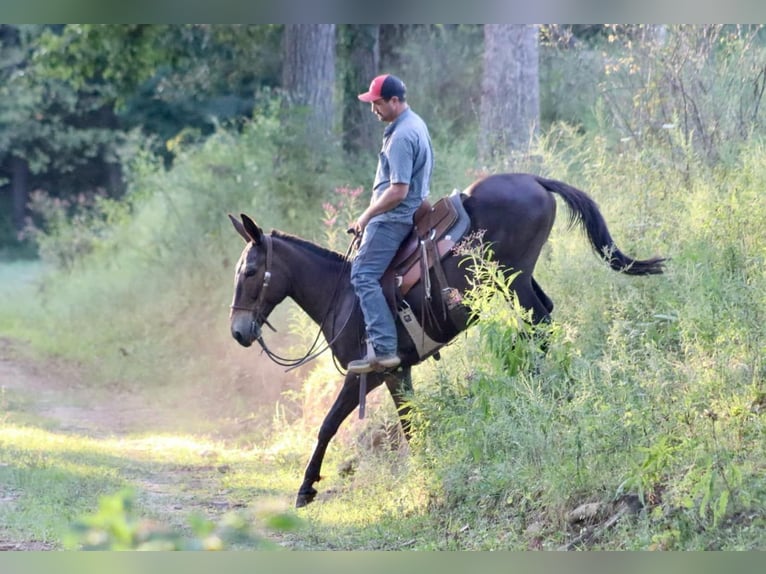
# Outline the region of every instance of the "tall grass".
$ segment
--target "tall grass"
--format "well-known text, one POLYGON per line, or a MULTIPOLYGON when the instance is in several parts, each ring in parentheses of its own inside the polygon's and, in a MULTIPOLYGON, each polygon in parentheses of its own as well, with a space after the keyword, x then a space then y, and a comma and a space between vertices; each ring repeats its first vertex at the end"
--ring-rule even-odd
POLYGON ((473 518, 492 516, 513 523, 507 544, 524 548, 543 526, 549 543, 566 540, 568 512, 583 502, 613 501, 624 495, 638 496, 644 507, 638 519, 643 528, 609 545, 627 548, 758 548, 763 531, 766 452, 764 439, 763 314, 766 287, 762 265, 766 240, 762 224, 766 203, 758 197, 766 172, 761 143, 753 141, 732 169, 692 169, 682 185, 667 187, 678 167, 656 161, 661 150, 625 150, 615 155, 600 138, 574 137, 574 155, 563 145, 569 136, 558 134, 557 154, 587 168, 576 173, 552 157, 551 174, 586 189, 599 203, 618 245, 639 257, 659 254, 671 257, 666 275, 648 278, 622 277, 598 262, 578 233, 558 223, 535 275, 556 304, 547 355, 541 358, 534 339, 519 336, 526 328, 495 288, 473 294, 482 321, 441 374, 425 382, 416 400, 418 418, 417 449, 420 462, 439 478, 432 496, 438 496, 440 513, 473 518))

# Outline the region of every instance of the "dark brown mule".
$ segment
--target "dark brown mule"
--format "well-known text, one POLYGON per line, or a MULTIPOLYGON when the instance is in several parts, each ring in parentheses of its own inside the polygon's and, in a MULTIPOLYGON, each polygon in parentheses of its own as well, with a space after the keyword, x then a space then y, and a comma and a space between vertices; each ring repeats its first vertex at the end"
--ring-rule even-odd
MULTIPOLYGON (((365 354, 365 329, 358 303, 350 283, 349 262, 346 257, 305 240, 276 231, 267 236, 246 214, 240 220, 231 217, 234 226, 247 243, 237 265, 231 317, 231 334, 245 348, 257 340, 263 345, 261 327, 277 304, 289 296, 317 323, 337 360, 342 367, 365 354)), ((633 275, 662 274, 664 258, 636 260, 623 254, 615 245, 597 205, 583 192, 564 183, 527 174, 500 174, 479 180, 465 190, 464 206, 471 219, 470 233, 483 232, 483 241, 492 245, 494 257, 510 272, 519 272, 512 285, 522 306, 531 310, 534 323, 548 321, 553 305, 533 277, 536 262, 554 224, 556 203, 552 193, 559 195, 569 207, 571 223, 577 222, 586 230, 591 246, 614 270, 633 275)), ((359 404, 360 375, 348 373, 337 397, 319 429, 318 438, 297 495, 296 506, 305 506, 318 494, 313 484, 320 480, 320 470, 327 447, 342 423, 359 404)), ((399 324, 399 352, 403 364, 394 372, 367 374, 367 392, 385 383, 397 407, 404 433, 409 439, 407 395, 411 390, 410 368, 421 360, 411 339, 399 324)), ((467 326, 457 325, 439 313, 432 313, 439 324, 426 327, 427 334, 437 341, 447 343, 467 326)), ((444 260, 444 270, 450 286, 463 290, 467 287, 466 269, 459 265, 459 257, 450 255, 444 260)), ((407 300, 417 318, 422 316, 423 286, 421 281, 408 293, 407 300)))

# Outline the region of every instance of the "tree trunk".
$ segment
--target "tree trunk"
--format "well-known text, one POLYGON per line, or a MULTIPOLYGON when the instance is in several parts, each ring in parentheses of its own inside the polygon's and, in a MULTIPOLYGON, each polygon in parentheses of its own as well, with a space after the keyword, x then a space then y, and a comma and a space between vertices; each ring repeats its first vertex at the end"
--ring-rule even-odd
POLYGON ((18 233, 24 229, 27 210, 27 205, 29 197, 28 180, 29 182, 29 168, 28 163, 25 159, 14 156, 11 159, 11 178, 12 200, 12 220, 14 228, 18 233))
POLYGON ((481 103, 479 147, 482 158, 486 160, 501 154, 527 151, 532 137, 538 130, 540 113, 539 94, 539 50, 537 25, 513 24, 492 25, 486 24, 484 28, 485 45, 481 103))
MULTIPOLYGON (((103 167, 105 174, 107 192, 110 197, 118 198, 124 195, 125 187, 122 165, 118 159, 114 149, 110 146, 109 150, 102 151, 103 163, 103 167)), ((98 126, 115 132, 120 130, 119 122, 112 106, 105 105, 98 111, 99 117, 98 126)))
POLYGON ((288 94, 292 103, 298 106, 306 106, 308 114, 306 120, 307 130, 320 136, 329 135, 334 126, 335 56, 335 36, 336 26, 332 24, 289 24, 285 26, 283 49, 284 55, 282 77, 282 86, 288 94))
POLYGON ((370 106, 359 101, 357 95, 365 91, 373 77, 379 73, 380 51, 380 38, 379 25, 345 25, 341 30, 341 43, 346 64, 343 75, 343 141, 344 149, 352 153, 370 153, 378 150, 382 131, 377 118, 371 113, 370 106))

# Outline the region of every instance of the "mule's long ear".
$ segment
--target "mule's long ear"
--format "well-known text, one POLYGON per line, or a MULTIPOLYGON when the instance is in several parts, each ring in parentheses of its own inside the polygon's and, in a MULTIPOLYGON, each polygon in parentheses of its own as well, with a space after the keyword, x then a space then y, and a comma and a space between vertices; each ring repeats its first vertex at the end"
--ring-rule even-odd
POLYGON ((243 239, 247 242, 251 241, 251 239, 248 235, 242 223, 230 214, 228 216, 234 227, 237 232, 241 235, 243 239))
POLYGON ((250 239, 257 245, 261 244, 262 235, 262 231, 255 223, 251 218, 244 214, 240 214, 245 232, 250 239))

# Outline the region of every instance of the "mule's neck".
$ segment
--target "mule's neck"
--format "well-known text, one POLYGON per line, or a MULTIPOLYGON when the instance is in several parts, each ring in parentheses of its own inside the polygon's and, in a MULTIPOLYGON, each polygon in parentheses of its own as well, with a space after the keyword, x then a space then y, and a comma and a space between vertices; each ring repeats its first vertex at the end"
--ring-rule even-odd
MULTIPOLYGON (((331 252, 324 253, 321 247, 311 248, 307 241, 282 238, 274 243, 274 260, 284 266, 283 271, 287 278, 287 287, 286 296, 290 297, 315 323, 322 324, 324 330, 328 328, 328 314, 337 313, 344 307, 343 300, 348 297, 350 289, 350 265, 331 252), (335 294, 336 300, 332 301, 335 294)), ((325 336, 331 335, 325 332, 325 336)))

